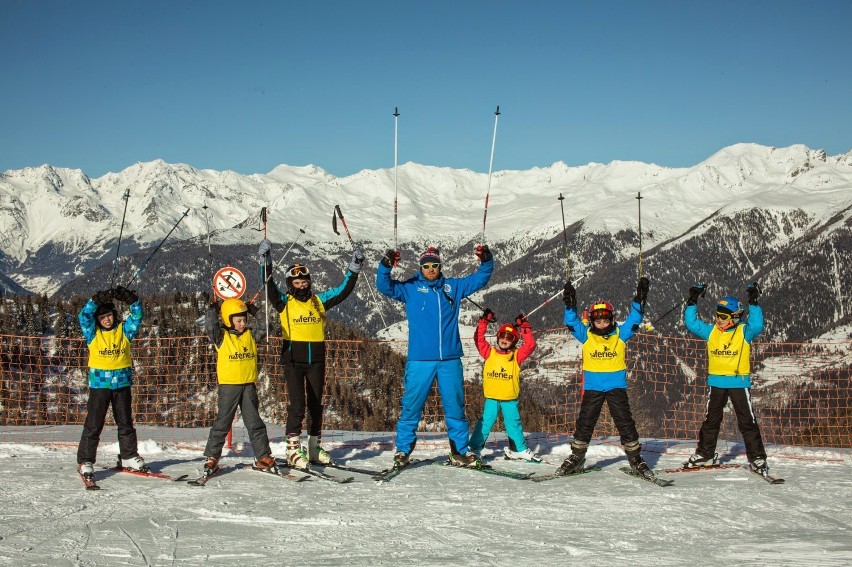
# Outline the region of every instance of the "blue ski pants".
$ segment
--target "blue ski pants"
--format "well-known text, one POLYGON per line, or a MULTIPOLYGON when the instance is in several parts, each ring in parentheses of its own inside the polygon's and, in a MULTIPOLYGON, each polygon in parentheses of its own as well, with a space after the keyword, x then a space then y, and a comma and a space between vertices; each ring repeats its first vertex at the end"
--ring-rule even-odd
POLYGON ((477 421, 470 439, 470 448, 474 451, 481 451, 501 411, 507 435, 514 451, 524 451, 526 448, 520 415, 518 407, 518 400, 499 400, 486 398, 482 417, 477 421))
POLYGON ((416 432, 421 419, 425 403, 433 384, 436 380, 445 416, 449 438, 458 453, 463 454, 468 453, 468 435, 469 425, 465 415, 463 372, 461 359, 453 359, 442 361, 408 361, 405 368, 404 391, 401 402, 401 412, 396 431, 396 450, 408 453, 412 451, 416 442, 416 432))

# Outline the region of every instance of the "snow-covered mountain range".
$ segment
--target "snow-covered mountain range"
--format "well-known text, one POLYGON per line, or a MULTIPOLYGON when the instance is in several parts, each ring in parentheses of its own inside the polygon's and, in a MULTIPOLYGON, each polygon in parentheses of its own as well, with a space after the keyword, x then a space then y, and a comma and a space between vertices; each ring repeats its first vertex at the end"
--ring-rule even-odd
MULTIPOLYGON (((531 310, 563 286, 567 259, 574 279, 586 274, 577 288, 582 301, 594 301, 593 293, 624 304, 633 294, 639 261, 639 196, 641 192, 642 270, 652 281, 649 320, 677 303, 691 283, 708 282, 711 296, 725 291, 742 296, 746 283, 758 278, 765 287, 767 304, 777 301, 784 318, 775 320, 770 332, 778 339, 814 338, 849 325, 852 308, 849 291, 852 258, 852 152, 834 156, 800 145, 780 149, 741 143, 723 149, 694 167, 674 169, 634 161, 570 166, 562 162, 525 171, 495 171, 489 185, 488 174, 408 163, 395 169, 367 170, 339 179, 315 166, 280 166, 266 174, 241 175, 231 171, 202 170, 158 160, 92 179, 79 170, 43 166, 0 173, 0 273, 0 285, 13 292, 90 293, 109 281, 127 193, 118 282, 127 281, 171 229, 175 230, 135 284, 145 293, 208 289, 212 268, 226 262, 254 273, 256 244, 262 237, 259 210, 268 207, 268 233, 276 259, 295 241, 292 257, 315 264, 331 284, 338 281, 352 247, 341 224, 336 235, 330 225, 334 206, 339 204, 352 237, 369 251, 372 264, 394 243, 394 199, 398 209, 398 243, 404 254, 397 278, 416 271, 416 253, 431 243, 442 247, 446 274, 466 274, 474 266, 473 246, 481 240, 487 192, 488 206, 484 240, 494 249, 498 270, 478 299, 509 312, 531 310), (787 321, 792 305, 812 316, 804 326, 787 321), (214 260, 208 262, 208 233, 214 260)), ((359 286, 358 295, 370 306, 369 313, 344 310, 341 316, 375 330, 401 318, 399 309, 387 300, 371 298, 369 286, 359 286)), ((542 309, 540 324, 560 324, 560 309, 542 309)), ((677 323, 672 315, 662 325, 677 323)))

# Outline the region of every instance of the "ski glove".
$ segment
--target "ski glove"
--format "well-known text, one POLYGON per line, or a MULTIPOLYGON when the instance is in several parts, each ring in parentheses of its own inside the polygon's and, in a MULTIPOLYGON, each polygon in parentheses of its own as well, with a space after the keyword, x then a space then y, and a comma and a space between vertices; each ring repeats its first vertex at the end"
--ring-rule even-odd
POLYGON ((92 300, 95 304, 100 305, 111 302, 113 295, 112 290, 101 290, 103 291, 98 291, 92 296, 92 300))
POLYGON ((397 250, 387 249, 384 256, 380 262, 386 267, 391 268, 397 265, 400 259, 400 252, 397 250))
POLYGON ((758 305, 758 297, 761 295, 762 291, 758 283, 754 282, 747 287, 748 301, 749 305, 758 305))
POLYGON ((353 252, 352 256, 351 261, 348 268, 350 272, 357 274, 361 271, 362 265, 365 259, 365 255, 363 251, 359 248, 353 252))
POLYGON ((569 280, 564 286, 563 295, 563 300, 565 304, 566 308, 577 308, 576 292, 575 288, 569 280))
POLYGON ((649 289, 649 280, 645 277, 641 277, 638 282, 637 289, 637 293, 633 300, 639 303, 645 303, 649 289))
POLYGON ((135 291, 130 290, 121 286, 117 286, 113 291, 113 297, 125 303, 130 304, 134 303, 138 300, 138 296, 135 291))
POLYGON ((515 318, 515 324, 518 329, 523 330, 531 330, 531 326, 527 319, 526 315, 522 313, 515 318))
POLYGON ((265 258, 269 256, 271 249, 271 242, 267 239, 265 239, 260 242, 258 250, 258 255, 263 258, 265 258))
POLYGON ((259 310, 258 306, 256 304, 252 303, 248 303, 247 305, 247 309, 250 315, 254 317, 256 316, 259 310))
POLYGON ((490 323, 496 321, 496 316, 494 312, 489 308, 486 308, 483 313, 481 317, 481 319, 482 319, 490 323))
POLYGON ((705 286, 702 284, 696 284, 698 285, 689 288, 689 295, 687 301, 687 305, 696 305, 699 297, 704 296, 705 286))
POLYGON ((491 260, 493 256, 489 249, 488 245, 480 245, 476 247, 476 251, 475 253, 480 262, 485 262, 491 260))

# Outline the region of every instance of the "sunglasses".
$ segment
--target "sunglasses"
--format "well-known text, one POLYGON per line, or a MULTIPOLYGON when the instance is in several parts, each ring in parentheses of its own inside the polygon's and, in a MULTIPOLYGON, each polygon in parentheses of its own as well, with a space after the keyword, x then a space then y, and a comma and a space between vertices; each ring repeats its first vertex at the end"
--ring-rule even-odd
POLYGON ((441 265, 440 263, 424 263, 426 264, 421 264, 421 269, 439 269, 441 265))
POLYGON ((299 265, 295 265, 287 272, 286 276, 292 278, 300 276, 305 276, 310 274, 309 270, 307 266, 299 265))
POLYGON ((515 335, 507 331, 502 331, 497 334, 497 338, 499 339, 503 339, 512 342, 513 342, 518 339, 515 335))

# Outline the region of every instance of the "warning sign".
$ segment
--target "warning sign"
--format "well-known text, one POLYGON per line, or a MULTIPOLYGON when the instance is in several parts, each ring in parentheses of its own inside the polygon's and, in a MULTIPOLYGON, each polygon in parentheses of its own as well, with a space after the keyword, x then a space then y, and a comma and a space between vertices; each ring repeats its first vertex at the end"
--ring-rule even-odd
POLYGON ((231 266, 227 266, 217 271, 213 279, 213 284, 214 292, 220 299, 239 298, 245 293, 246 280, 244 275, 237 269, 231 266))

